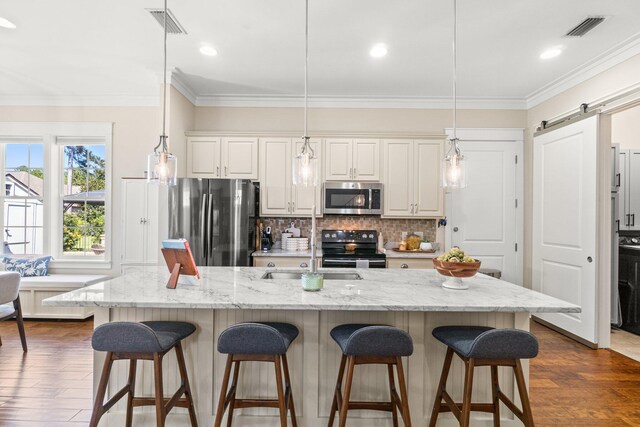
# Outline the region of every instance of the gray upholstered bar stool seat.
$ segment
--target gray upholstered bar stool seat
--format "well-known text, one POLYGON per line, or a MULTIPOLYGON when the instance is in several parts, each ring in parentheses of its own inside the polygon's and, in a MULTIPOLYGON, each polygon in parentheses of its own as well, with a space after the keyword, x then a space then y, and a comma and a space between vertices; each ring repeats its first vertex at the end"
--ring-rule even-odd
POLYGON ((392 413, 393 425, 398 426, 398 412, 399 410, 405 426, 411 427, 410 414, 407 397, 407 391, 401 357, 413 354, 413 342, 411 337, 407 332, 394 327, 383 325, 355 324, 344 324, 331 329, 330 335, 342 350, 342 356, 333 400, 328 423, 329 427, 333 425, 336 411, 339 411, 339 427, 345 427, 348 411, 362 409, 387 411, 392 413), (350 397, 355 367, 364 364, 387 364, 390 395, 390 402, 372 402, 350 401, 350 397), (396 388, 393 367, 397 369, 399 396, 396 388), (347 376, 343 386, 343 381, 345 369, 347 370, 347 376))
POLYGON ((495 329, 490 327, 472 326, 444 326, 433 329, 432 335, 448 347, 441 377, 437 392, 430 422, 431 427, 435 426, 438 414, 442 412, 453 412, 462 427, 469 427, 470 411, 477 411, 493 413, 494 426, 500 426, 499 404, 501 400, 527 427, 534 426, 526 385, 520 360, 534 358, 538 353, 538 341, 530 332, 513 329, 495 329), (454 352, 465 362, 465 379, 462 403, 455 403, 446 390, 446 383, 454 352), (492 403, 471 403, 474 369, 478 366, 491 366, 492 403), (514 369, 515 377, 522 404, 522 411, 500 390, 498 379, 498 366, 510 366, 514 369))
POLYGON ((126 427, 132 426, 132 411, 134 406, 156 405, 156 423, 158 427, 164 426, 167 414, 175 406, 187 408, 192 426, 197 427, 197 421, 182 348, 181 341, 191 335, 196 329, 195 325, 186 322, 166 321, 148 321, 146 322, 114 322, 101 325, 96 328, 92 337, 92 346, 94 350, 107 352, 104 366, 94 404, 90 427, 96 427, 101 417, 119 400, 128 394, 126 420, 126 427), (151 398, 135 397, 135 384, 137 360, 154 360, 155 397, 151 398), (162 357, 172 349, 175 349, 181 381, 181 385, 171 398, 165 398, 163 392, 162 369, 162 357), (103 404, 113 362, 117 360, 130 360, 127 384, 107 402, 103 404))
POLYGON ((298 335, 300 331, 295 326, 287 323, 267 322, 243 323, 233 325, 222 332, 218 338, 218 352, 228 355, 220 393, 215 422, 216 427, 220 427, 226 409, 229 408, 227 420, 227 425, 231 427, 234 409, 253 407, 267 407, 278 408, 281 427, 287 427, 287 413, 290 412, 292 425, 296 427, 297 423, 286 354, 289 347, 298 335), (241 361, 273 362, 275 366, 275 371, 277 399, 240 399, 236 398, 237 387, 241 361), (230 388, 229 381, 233 364, 234 369, 230 388))
MULTIPOLYGON (((27 352, 27 345, 20 300, 19 292, 21 277, 19 273, 15 272, 0 272, 0 320, 14 319, 15 317, 22 346, 24 352, 27 352)), ((3 341, 0 338, 0 347, 3 341)))

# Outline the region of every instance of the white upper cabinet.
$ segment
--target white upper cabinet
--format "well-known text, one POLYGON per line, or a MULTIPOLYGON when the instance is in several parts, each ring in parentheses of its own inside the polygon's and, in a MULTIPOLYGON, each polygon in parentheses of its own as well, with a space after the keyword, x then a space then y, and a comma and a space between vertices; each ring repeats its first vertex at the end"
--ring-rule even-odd
MULTIPOLYGON (((261 201, 260 205, 261 215, 288 216, 294 216, 298 217, 311 216, 312 209, 315 199, 316 211, 316 216, 322 216, 321 201, 321 184, 317 187, 314 199, 314 188, 294 185, 292 181, 292 166, 293 158, 300 151, 302 142, 298 140, 289 138, 260 138, 260 163, 261 201)), ((318 161, 321 165, 321 145, 319 141, 311 139, 311 145, 318 157, 318 161)))
POLYGON ((384 212, 383 217, 421 217, 425 218, 438 217, 444 215, 443 192, 439 185, 440 165, 440 159, 442 155, 442 141, 423 140, 391 139, 383 140, 384 180, 384 212))
POLYGON ((246 179, 258 180, 258 139, 253 137, 188 137, 187 142, 187 177, 213 178, 246 179))
POLYGON ((325 153, 326 157, 325 166, 325 180, 330 181, 380 181, 380 141, 376 139, 329 138, 325 140, 325 153))

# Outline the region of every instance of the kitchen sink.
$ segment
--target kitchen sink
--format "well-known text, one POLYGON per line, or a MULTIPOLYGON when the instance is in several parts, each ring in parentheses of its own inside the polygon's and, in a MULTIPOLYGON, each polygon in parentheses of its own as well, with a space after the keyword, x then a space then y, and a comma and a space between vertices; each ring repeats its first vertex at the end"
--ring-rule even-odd
MULTIPOLYGON (((302 275, 306 273, 302 271, 274 271, 270 272, 266 272, 260 279, 269 279, 292 280, 300 279, 302 275)), ((318 272, 324 276, 324 280, 362 280, 362 277, 358 273, 354 272, 318 272)))

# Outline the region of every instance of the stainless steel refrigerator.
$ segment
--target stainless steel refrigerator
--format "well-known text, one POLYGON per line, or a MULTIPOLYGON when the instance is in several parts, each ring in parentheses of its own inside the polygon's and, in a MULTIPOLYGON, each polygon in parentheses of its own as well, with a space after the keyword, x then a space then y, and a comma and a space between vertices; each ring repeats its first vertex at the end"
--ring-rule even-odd
POLYGON ((248 180, 207 179, 192 178, 179 178, 176 185, 169 189, 168 205, 169 211, 169 238, 186 238, 190 245, 197 266, 251 266, 251 254, 255 247, 256 219, 260 213, 257 206, 259 186, 248 180))

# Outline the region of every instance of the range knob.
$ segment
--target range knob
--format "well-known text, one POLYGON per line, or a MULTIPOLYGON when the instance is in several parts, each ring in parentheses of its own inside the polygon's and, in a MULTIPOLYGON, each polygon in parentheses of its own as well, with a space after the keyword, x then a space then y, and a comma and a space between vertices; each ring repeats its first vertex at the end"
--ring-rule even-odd
POLYGON ((373 234, 369 234, 369 238, 372 239, 374 238, 374 235, 373 234))
POLYGON ((325 238, 329 238, 330 236, 330 234, 329 233, 325 233, 324 236, 325 238))
POLYGON ((635 244, 636 244, 640 243, 640 239, 633 237, 635 238, 631 238, 631 242, 635 244))
POLYGON ((332 238, 336 238, 337 237, 335 233, 334 232, 331 236, 332 238))

